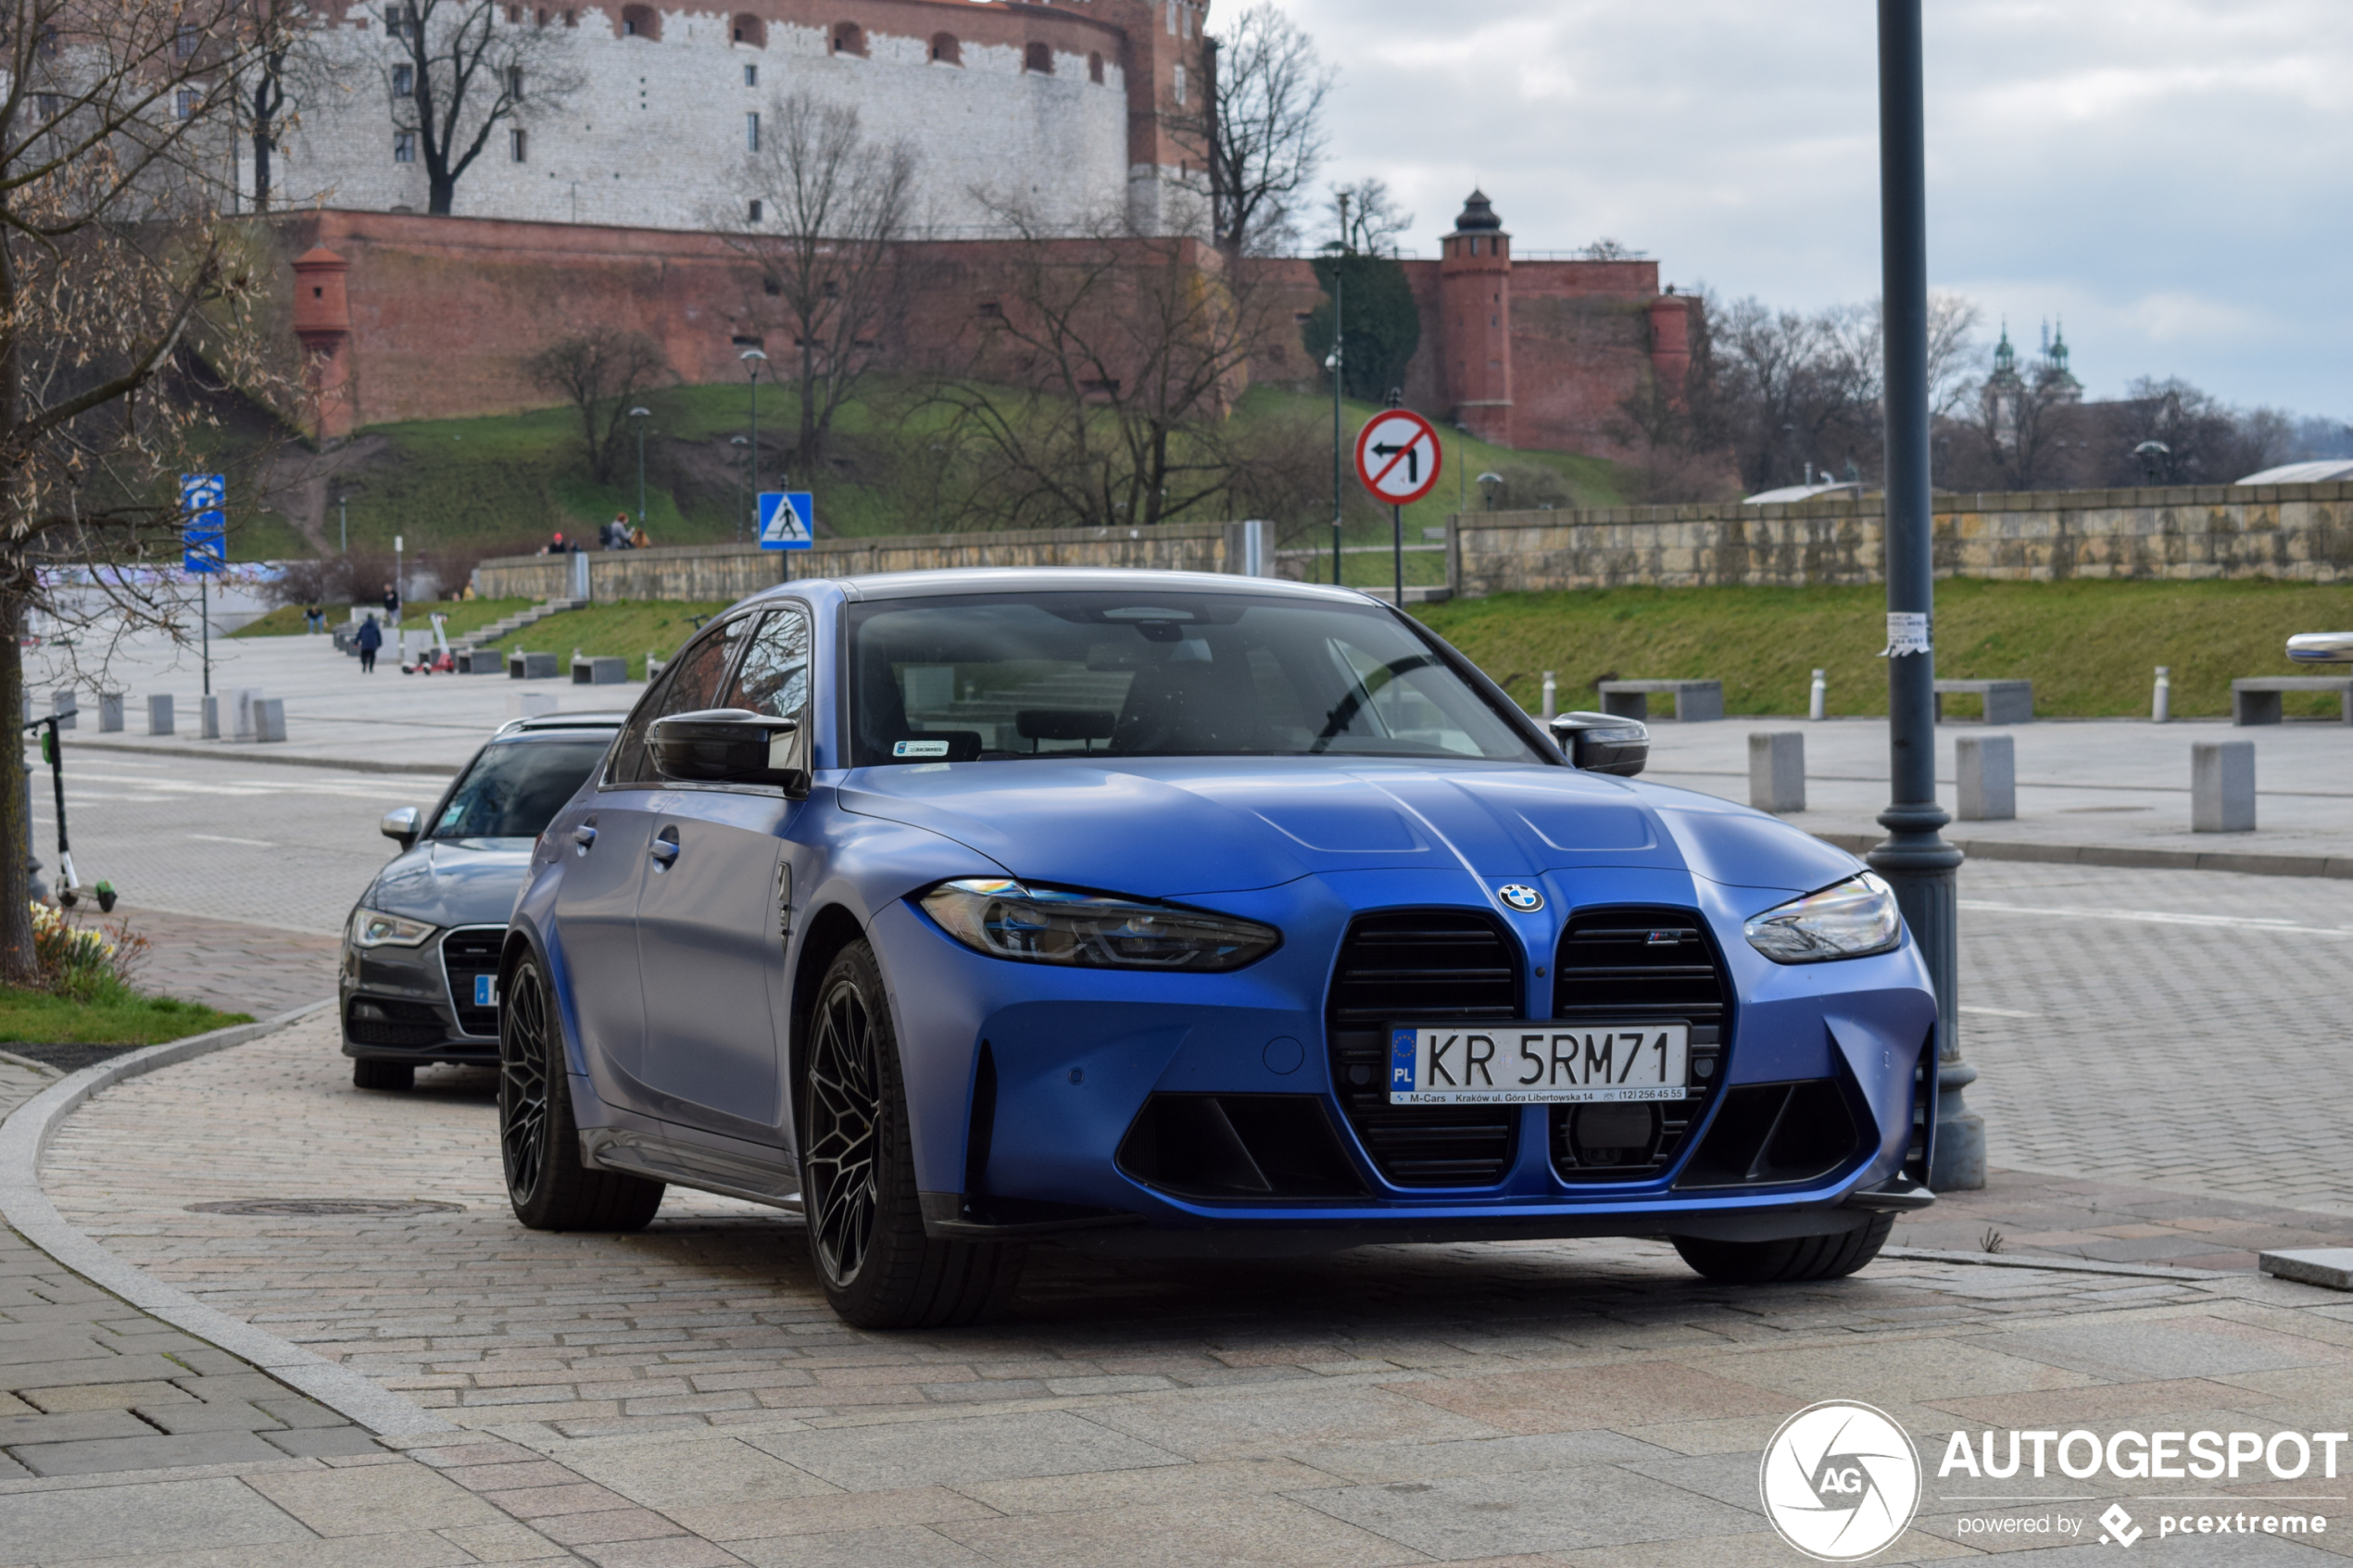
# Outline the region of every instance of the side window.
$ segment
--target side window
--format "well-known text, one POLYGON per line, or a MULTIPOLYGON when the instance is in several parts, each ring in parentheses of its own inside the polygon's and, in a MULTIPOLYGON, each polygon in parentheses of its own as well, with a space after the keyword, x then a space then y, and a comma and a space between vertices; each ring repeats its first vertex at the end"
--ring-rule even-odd
POLYGON ((616 786, 646 786, 661 783, 646 748, 647 731, 657 718, 716 707, 716 692, 740 637, 752 622, 750 617, 738 617, 724 625, 709 629, 682 653, 665 673, 663 684, 643 701, 615 745, 609 783, 616 786))
POLYGON ((809 698, 811 633, 809 616, 795 607, 770 612, 752 639, 724 701, 717 706, 747 709, 774 718, 798 716, 809 698))

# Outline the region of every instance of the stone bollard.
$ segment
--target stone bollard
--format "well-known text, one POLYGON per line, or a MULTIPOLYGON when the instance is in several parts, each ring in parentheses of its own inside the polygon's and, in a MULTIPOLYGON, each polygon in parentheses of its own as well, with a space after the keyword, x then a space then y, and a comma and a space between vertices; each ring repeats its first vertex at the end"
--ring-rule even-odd
POLYGON ((52 692, 51 713, 58 721, 57 727, 60 731, 77 729, 78 701, 77 694, 70 687, 58 687, 52 692))
POLYGON ((1557 684, 1555 671, 1544 671, 1541 679, 1541 721, 1548 724, 1557 714, 1557 684))
POLYGON ((175 734, 173 698, 168 695, 150 696, 147 700, 148 723, 147 734, 151 735, 171 735, 175 734))
POLYGON ((124 729, 125 693, 101 691, 98 696, 99 712, 99 729, 101 733, 121 733, 124 729))
POLYGON ((1806 809, 1806 775, 1803 732, 1754 732, 1748 735, 1749 756, 1750 802, 1755 809, 1779 814, 1800 813, 1806 809))
POLYGON ((284 742, 286 737, 283 699, 262 699, 258 696, 251 706, 255 730, 254 739, 258 742, 284 742))
POLYGON ((2256 776, 2254 742, 2197 742, 2193 745, 2193 831, 2200 833, 2253 832, 2256 828, 2256 776))
POLYGON ((2013 820, 2016 816, 2014 743, 2012 737, 2005 736, 1962 736, 1956 741, 1957 816, 1966 821, 2013 820))
POLYGON ((237 742, 250 742, 256 739, 254 708, 263 697, 259 688, 239 688, 233 691, 231 697, 232 739, 237 742))
POLYGON ((2157 667, 2153 693, 2152 714, 2154 723, 2167 723, 2171 721, 2170 708, 2171 690, 2170 667, 2157 667))
POLYGON ((1809 720, 1817 722, 1826 718, 1826 671, 1820 668, 1812 671, 1809 699, 1809 720))
POLYGON ((221 699, 217 694, 203 696, 201 709, 200 739, 218 740, 221 738, 220 716, 221 699))

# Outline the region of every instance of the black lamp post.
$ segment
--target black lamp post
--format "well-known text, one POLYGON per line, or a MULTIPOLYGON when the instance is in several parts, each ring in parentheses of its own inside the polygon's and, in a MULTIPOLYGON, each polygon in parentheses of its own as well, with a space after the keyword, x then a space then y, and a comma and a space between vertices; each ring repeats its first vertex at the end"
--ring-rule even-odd
POLYGON ((633 408, 627 412, 635 429, 637 467, 637 526, 642 531, 645 527, 647 517, 645 470, 645 442, 646 421, 649 417, 650 410, 641 406, 633 408))
MULTIPOLYGON (((736 509, 736 522, 737 543, 742 543, 745 508, 746 475, 744 467, 740 462, 737 467, 738 493, 738 506, 736 509)), ((731 445, 739 449, 739 456, 749 460, 749 446, 744 436, 731 437, 731 445)))
POLYGON ((1927 964, 1937 997, 1938 1094, 1931 1186, 1938 1190, 1977 1189, 1985 1185, 1982 1119, 1964 1107, 1962 1091, 1978 1074, 1960 1060, 1957 1026, 1957 872, 1963 855, 1940 836, 1950 819, 1936 799, 1932 649, 1933 568, 1929 458, 1928 311, 1925 241, 1924 106, 1920 0, 1878 0, 1882 213, 1886 441, 1885 512, 1892 800, 1878 819, 1890 834, 1867 860, 1894 889, 1903 915, 1927 964))
MULTIPOLYGON (((761 367, 767 362, 767 357, 759 347, 746 348, 739 356, 739 360, 747 365, 749 374, 749 416, 750 436, 748 462, 750 475, 749 489, 752 508, 757 506, 758 429, 758 409, 757 388, 761 367)), ((739 515, 738 527, 738 543, 743 542, 744 519, 739 515)))
POLYGON ((1481 488, 1485 509, 1491 512, 1495 509, 1496 496, 1505 483, 1502 475, 1489 470, 1478 476, 1477 482, 1481 488))

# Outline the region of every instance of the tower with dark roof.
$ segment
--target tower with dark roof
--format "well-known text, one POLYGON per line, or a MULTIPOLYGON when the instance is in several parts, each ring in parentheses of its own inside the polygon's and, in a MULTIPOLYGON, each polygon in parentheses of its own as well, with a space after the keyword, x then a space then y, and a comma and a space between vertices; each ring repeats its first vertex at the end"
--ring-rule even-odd
POLYGON ((1476 190, 1469 195, 1452 232, 1443 238, 1440 269, 1441 377, 1445 400, 1452 405, 1454 420, 1480 439, 1508 446, 1514 445, 1511 345, 1511 238, 1485 193, 1476 190))

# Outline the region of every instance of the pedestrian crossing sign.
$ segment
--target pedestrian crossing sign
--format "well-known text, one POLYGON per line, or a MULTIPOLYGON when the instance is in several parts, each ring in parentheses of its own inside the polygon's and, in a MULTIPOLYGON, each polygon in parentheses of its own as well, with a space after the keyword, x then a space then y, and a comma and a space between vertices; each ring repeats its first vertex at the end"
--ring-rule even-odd
POLYGON ((762 493, 758 496, 759 543, 763 549, 809 549, 813 545, 813 502, 812 493, 788 492, 785 493, 762 493))

